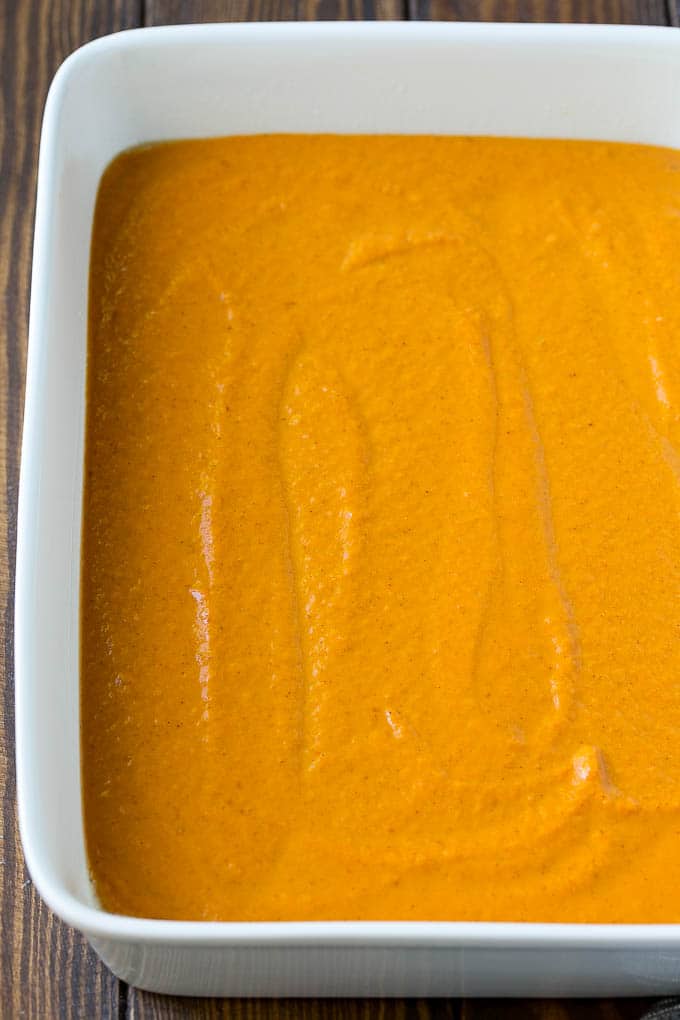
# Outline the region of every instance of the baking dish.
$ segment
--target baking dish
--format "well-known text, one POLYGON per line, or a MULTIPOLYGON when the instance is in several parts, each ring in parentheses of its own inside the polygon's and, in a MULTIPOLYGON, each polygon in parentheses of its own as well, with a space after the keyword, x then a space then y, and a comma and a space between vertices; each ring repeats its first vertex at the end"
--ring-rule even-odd
POLYGON ((16 705, 19 818, 26 860, 38 891, 58 915, 84 932, 104 961, 125 981, 151 990, 184 994, 258 996, 636 995, 676 991, 680 986, 680 925, 592 925, 430 922, 216 923, 157 921, 111 915, 99 909, 88 879, 82 828, 79 759, 78 658, 79 574, 89 247, 95 195, 103 168, 124 147, 159 139, 267 132, 328 132, 481 134, 616 140, 680 146, 680 34, 670 29, 617 27, 344 23, 194 26, 131 31, 92 42, 70 57, 56 75, 46 105, 40 156, 18 532, 16 595, 16 705))

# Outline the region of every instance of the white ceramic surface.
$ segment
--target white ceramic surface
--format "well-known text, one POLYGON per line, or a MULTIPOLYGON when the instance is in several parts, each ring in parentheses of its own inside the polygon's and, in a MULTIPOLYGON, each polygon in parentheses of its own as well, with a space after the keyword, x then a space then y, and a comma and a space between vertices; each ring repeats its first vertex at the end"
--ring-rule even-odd
POLYGON ((16 593, 16 706, 19 813, 25 856, 36 887, 55 912, 84 932, 116 975, 141 987, 174 993, 240 995, 642 995, 680 990, 680 925, 628 926, 445 923, 317 923, 237 924, 162 922, 114 916, 99 910, 88 881, 83 839, 79 766, 78 607, 88 260, 93 206, 101 171, 120 150, 138 143, 167 138, 266 132, 343 132, 462 133, 609 139, 680 146, 680 31, 650 28, 347 23, 231 25, 139 30, 100 39, 72 55, 58 72, 48 97, 41 141, 19 517, 16 593))

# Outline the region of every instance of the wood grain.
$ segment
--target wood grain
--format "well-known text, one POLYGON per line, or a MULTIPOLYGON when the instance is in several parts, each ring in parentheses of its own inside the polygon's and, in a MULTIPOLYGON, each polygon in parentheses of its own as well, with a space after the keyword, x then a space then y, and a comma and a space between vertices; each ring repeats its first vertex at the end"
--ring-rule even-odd
POLYGON ((81 937, 55 919, 35 893, 25 871, 19 842, 15 809, 12 611, 13 607, 13 571, 16 537, 16 504, 23 395, 36 164, 42 108, 48 85, 59 63, 80 44, 99 35, 140 23, 141 5, 135 0, 113 0, 99 3, 76 0, 4 0, 0 5, 0 74, 2 85, 2 110, 0 117, 0 330, 4 341, 0 355, 0 469, 2 476, 0 512, 0 596, 3 605, 2 628, 3 667, 0 681, 5 721, 0 733, 0 785, 4 785, 0 823, 0 915, 2 934, 0 945, 0 1017, 7 1018, 89 1017, 93 1019, 118 1017, 120 1002, 118 983, 97 959, 81 937))
MULTIPOLYGON (((128 1020, 178 1020, 185 1017, 194 1020, 435 1020, 461 1020, 460 1003, 456 1000, 400 1000, 396 999, 374 1000, 333 999, 325 1000, 301 999, 275 1000, 210 1000, 170 998, 146 993, 138 993, 130 989, 128 1020)), ((502 1017, 502 1004, 496 1017, 502 1017)))
POLYGON ((0 685, 5 720, 0 726, 0 786, 3 790, 0 830, 0 1018, 85 1018, 89 1020, 167 1020, 184 1017, 206 1020, 395 1020, 525 1020, 560 1020, 573 1017, 583 1020, 638 1020, 651 1003, 640 1000, 619 1001, 371 1000, 199 1000, 167 998, 127 988, 108 973, 79 935, 60 923, 37 897, 25 872, 18 837, 15 807, 13 708, 13 571, 16 537, 16 509, 35 179, 40 120, 48 83, 61 60, 79 44, 108 32, 141 24, 153 25, 195 22, 265 20, 394 19, 600 21, 649 24, 680 24, 680 0, 463 0, 0 0, 0 78, 2 85, 0 119, 0 333, 4 341, 0 353, 0 591, 3 609, 0 685))
POLYGON ((499 1000, 466 1000, 462 1003, 460 1020, 639 1020, 652 1005, 651 1001, 635 999, 613 1001, 607 1000, 524 1000, 520 999, 515 1001, 499 1000))
POLYGON ((620 24, 668 24, 670 7, 675 0, 596 0, 408 0, 410 20, 529 22, 562 22, 620 24))
POLYGON ((352 20, 397 20, 406 18, 406 0, 145 0, 145 25, 165 25, 169 24, 256 21, 352 20))
POLYGON ((436 1000, 208 1000, 171 998, 131 991, 128 1018, 132 1020, 177 1020, 184 1017, 193 1020, 639 1020, 651 1005, 651 1001, 636 999, 614 1001, 600 1000, 436 1000))

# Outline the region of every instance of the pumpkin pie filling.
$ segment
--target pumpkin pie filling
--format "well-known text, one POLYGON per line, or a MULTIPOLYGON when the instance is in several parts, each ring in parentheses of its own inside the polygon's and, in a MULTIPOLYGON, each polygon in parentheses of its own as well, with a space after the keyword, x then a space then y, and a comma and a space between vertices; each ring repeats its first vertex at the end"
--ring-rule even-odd
POLYGON ((216 920, 376 919, 680 922, 680 274, 680 156, 675 150, 609 143, 442 137, 257 136, 153 145, 124 153, 105 172, 97 202, 91 256, 86 463, 83 534, 81 687, 84 814, 89 861, 98 897, 106 910, 147 917, 216 920))

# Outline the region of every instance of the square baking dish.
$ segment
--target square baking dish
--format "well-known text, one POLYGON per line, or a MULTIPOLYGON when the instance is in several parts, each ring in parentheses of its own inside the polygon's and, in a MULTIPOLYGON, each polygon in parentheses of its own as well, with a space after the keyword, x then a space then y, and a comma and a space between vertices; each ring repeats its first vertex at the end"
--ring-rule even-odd
POLYGON ((89 254, 94 203, 101 173, 115 154, 132 145, 164 139, 271 132, 319 132, 477 134, 617 140, 680 147, 680 32, 661 28, 390 23, 222 25, 142 29, 100 39, 75 52, 57 72, 46 104, 40 154, 18 530, 16 593, 16 707, 19 814, 25 857, 37 889, 56 914, 82 931, 114 973, 130 984, 161 992, 197 995, 270 996, 647 995, 680 989, 680 925, 593 925, 429 922, 225 923, 158 921, 112 915, 99 909, 88 876, 82 825, 79 731, 79 592, 89 254))

